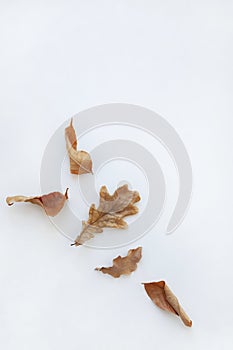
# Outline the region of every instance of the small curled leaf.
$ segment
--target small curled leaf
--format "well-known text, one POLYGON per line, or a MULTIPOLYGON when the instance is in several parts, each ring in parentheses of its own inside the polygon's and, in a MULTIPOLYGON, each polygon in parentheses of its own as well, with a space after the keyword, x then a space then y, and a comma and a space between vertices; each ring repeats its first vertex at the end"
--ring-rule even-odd
POLYGON ((90 155, 85 151, 78 151, 77 148, 77 140, 75 131, 73 127, 72 120, 72 118, 70 124, 65 130, 66 147, 69 155, 70 163, 70 173, 73 174, 79 175, 87 173, 92 173, 92 161, 90 155))
POLYGON ((23 196, 19 195, 6 198, 6 201, 9 206, 13 205, 16 202, 29 202, 40 206, 44 209, 46 214, 49 216, 55 216, 60 212, 64 205, 66 200, 68 199, 68 189, 67 187, 65 194, 63 194, 59 192, 54 192, 40 196, 30 197, 23 196))
POLYGON ((119 278, 122 275, 128 275, 130 274, 137 269, 137 263, 141 260, 142 254, 142 247, 137 247, 139 248, 129 250, 127 256, 125 257, 118 256, 117 258, 113 259, 113 266, 111 267, 107 267, 95 268, 95 270, 100 271, 105 274, 108 274, 115 278, 119 278))
POLYGON ((180 317, 183 322, 186 326, 190 327, 192 326, 192 322, 188 316, 180 305, 178 300, 176 297, 166 284, 165 281, 158 281, 160 282, 143 283, 145 289, 148 295, 155 305, 156 305, 160 308, 176 315, 180 317))

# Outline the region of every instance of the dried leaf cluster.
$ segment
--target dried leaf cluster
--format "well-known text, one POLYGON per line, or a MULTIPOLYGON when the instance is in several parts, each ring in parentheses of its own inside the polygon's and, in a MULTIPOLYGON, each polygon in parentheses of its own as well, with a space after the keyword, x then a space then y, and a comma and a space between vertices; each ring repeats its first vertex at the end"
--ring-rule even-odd
MULTIPOLYGON (((140 196, 138 192, 129 190, 127 185, 119 187, 111 196, 105 186, 101 187, 99 195, 99 204, 97 209, 93 203, 89 210, 89 216, 87 221, 83 221, 82 226, 82 230, 72 245, 78 246, 83 244, 88 240, 94 237, 96 233, 102 233, 104 228, 112 228, 123 229, 128 228, 124 218, 130 215, 134 215, 138 213, 138 208, 135 204, 140 200, 140 196)), ((167 311, 180 317, 184 324, 189 327, 192 327, 192 322, 180 305, 178 300, 164 281, 143 283, 145 289, 148 295, 155 305, 162 309, 167 311)), ((77 140, 75 131, 73 127, 72 118, 70 124, 65 130, 65 134, 66 146, 70 162, 70 173, 80 175, 88 173, 92 173, 92 161, 90 156, 86 151, 82 151, 77 150, 77 140)), ((65 193, 53 192, 41 196, 27 197, 19 195, 6 198, 6 202, 10 206, 17 202, 29 202, 41 206, 48 216, 55 216, 61 211, 68 197, 68 188, 65 193)), ((123 275, 129 275, 137 269, 137 265, 142 257, 142 246, 134 249, 129 250, 127 256, 123 257, 119 256, 113 259, 113 265, 109 267, 94 268, 96 270, 113 277, 118 278, 123 275)))
MULTIPOLYGON (((148 295, 155 305, 164 310, 174 314, 180 317, 183 322, 186 326, 191 327, 193 323, 180 305, 177 298, 164 281, 157 282, 143 283, 145 289, 148 295)), ((123 257, 119 256, 113 259, 113 264, 111 267, 107 267, 95 268, 95 270, 100 271, 105 274, 108 274, 115 278, 118 278, 122 275, 128 275, 137 269, 137 263, 141 260, 142 254, 142 247, 137 247, 139 248, 129 250, 127 256, 123 257)))

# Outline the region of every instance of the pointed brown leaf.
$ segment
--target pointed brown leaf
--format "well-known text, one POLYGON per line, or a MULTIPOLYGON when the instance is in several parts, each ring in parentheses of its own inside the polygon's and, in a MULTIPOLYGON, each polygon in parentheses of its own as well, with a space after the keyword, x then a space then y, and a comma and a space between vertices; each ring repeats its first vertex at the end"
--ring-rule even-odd
POLYGON ((140 200, 140 196, 138 192, 129 190, 127 185, 125 185, 120 187, 115 191, 113 195, 109 194, 107 189, 105 186, 101 187, 100 194, 100 201, 97 209, 94 204, 90 207, 89 214, 89 218, 87 222, 83 221, 82 226, 82 230, 80 234, 76 239, 74 245, 78 246, 90 239, 93 238, 95 233, 99 233, 103 232, 103 228, 114 228, 123 229, 127 228, 127 223, 123 219, 124 217, 138 213, 138 208, 134 204, 140 200))
POLYGON ((19 195, 17 196, 8 197, 7 196, 6 201, 9 206, 13 205, 16 202, 29 202, 33 204, 36 204, 42 207, 45 211, 48 216, 56 216, 64 206, 65 202, 68 198, 68 187, 65 193, 66 194, 63 194, 59 192, 53 192, 45 195, 33 197, 28 197, 19 195))
POLYGON ((142 256, 142 247, 137 247, 139 248, 129 250, 127 256, 125 257, 118 256, 117 258, 113 259, 113 266, 108 268, 106 267, 97 268, 94 270, 100 271, 105 274, 108 274, 116 278, 120 277, 122 275, 128 275, 130 274, 137 269, 137 264, 140 260, 142 256))
POLYGON ((165 281, 158 281, 160 282, 143 283, 146 291, 148 295, 154 303, 155 304, 160 308, 174 314, 178 315, 186 326, 190 327, 192 326, 192 322, 188 316, 180 305, 177 298, 176 297, 166 284, 165 281))
POLYGON ((81 175, 82 174, 88 173, 92 173, 92 161, 90 155, 85 151, 78 151, 77 148, 77 140, 75 131, 72 124, 72 118, 70 124, 65 130, 65 133, 66 145, 70 160, 70 170, 71 174, 81 175))

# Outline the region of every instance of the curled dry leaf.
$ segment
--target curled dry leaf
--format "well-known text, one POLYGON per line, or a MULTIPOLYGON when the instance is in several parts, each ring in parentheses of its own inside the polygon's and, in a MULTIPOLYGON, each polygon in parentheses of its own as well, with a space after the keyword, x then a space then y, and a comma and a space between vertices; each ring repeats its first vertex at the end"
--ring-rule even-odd
POLYGON ((86 241, 94 237, 94 234, 103 232, 103 228, 114 228, 123 229, 127 228, 127 223, 123 219, 124 217, 138 213, 138 208, 134 204, 140 200, 140 196, 138 192, 129 190, 127 185, 125 185, 120 187, 115 191, 113 195, 109 194, 107 189, 105 186, 101 187, 100 192, 100 199, 98 208, 97 209, 93 203, 91 206, 89 212, 89 218, 87 222, 83 221, 81 234, 76 238, 74 245, 82 245, 86 241))
POLYGON ((127 256, 125 257, 118 256, 117 258, 113 259, 113 266, 111 267, 106 268, 106 267, 97 268, 94 270, 100 271, 105 274, 108 274, 116 278, 120 277, 122 275, 128 275, 130 274, 137 269, 137 264, 140 260, 142 256, 142 247, 137 247, 139 248, 129 250, 127 256))
POLYGON ((180 316, 181 319, 186 326, 190 327, 192 326, 192 322, 188 316, 180 305, 177 298, 176 297, 166 284, 165 281, 158 281, 160 282, 143 283, 146 291, 148 295, 154 303, 155 304, 160 308, 176 315, 180 316))
POLYGON ((77 140, 75 131, 72 124, 72 118, 70 124, 65 130, 65 133, 66 145, 69 156, 70 162, 70 170, 71 174, 81 175, 82 174, 88 173, 92 173, 92 161, 90 155, 85 151, 78 151, 77 148, 77 140))
POLYGON ((29 202, 33 204, 36 204, 42 207, 45 211, 48 216, 56 216, 64 206, 65 202, 68 198, 68 189, 67 187, 65 194, 63 194, 59 192, 53 192, 45 195, 33 197, 20 196, 22 195, 16 196, 8 197, 7 196, 6 201, 9 206, 13 205, 16 202, 29 202))

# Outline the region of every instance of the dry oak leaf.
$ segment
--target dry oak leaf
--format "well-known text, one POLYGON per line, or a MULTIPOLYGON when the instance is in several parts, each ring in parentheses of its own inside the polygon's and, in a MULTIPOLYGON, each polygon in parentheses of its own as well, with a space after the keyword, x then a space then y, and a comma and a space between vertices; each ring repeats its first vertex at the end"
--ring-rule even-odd
POLYGON ((100 192, 100 199, 98 208, 97 209, 93 203, 89 210, 89 218, 87 222, 83 221, 82 226, 82 230, 80 234, 76 239, 74 245, 81 245, 88 240, 94 237, 94 234, 103 232, 103 228, 111 228, 124 229, 128 227, 127 223, 123 219, 124 217, 138 213, 138 208, 134 204, 140 200, 140 196, 138 192, 129 190, 127 185, 125 185, 120 187, 115 191, 113 195, 109 194, 106 186, 101 187, 100 192))
POLYGON ((188 316, 180 305, 178 300, 176 297, 166 284, 165 281, 158 281, 160 282, 143 283, 146 291, 148 295, 154 303, 155 304, 160 308, 176 315, 180 316, 181 319, 186 326, 190 327, 192 326, 192 322, 188 316))
POLYGON ((31 197, 21 196, 21 195, 9 197, 6 198, 6 201, 9 206, 13 205, 16 202, 29 202, 33 204, 36 204, 42 207, 45 211, 48 216, 56 216, 64 206, 65 202, 68 198, 68 189, 67 187, 65 194, 63 194, 59 192, 52 192, 48 194, 40 196, 31 197))
POLYGON ((127 255, 128 256, 124 257, 119 256, 113 259, 113 266, 108 268, 104 267, 99 268, 95 268, 95 270, 100 271, 105 274, 109 274, 113 277, 118 278, 122 275, 128 275, 130 274, 137 269, 137 263, 141 260, 142 254, 142 247, 137 247, 139 248, 129 250, 127 255))
POLYGON ((90 155, 85 151, 78 151, 77 148, 77 140, 75 131, 72 124, 73 120, 71 119, 70 125, 65 129, 65 134, 67 153, 68 151, 70 162, 70 173, 73 174, 79 175, 87 173, 92 173, 92 161, 90 155))

